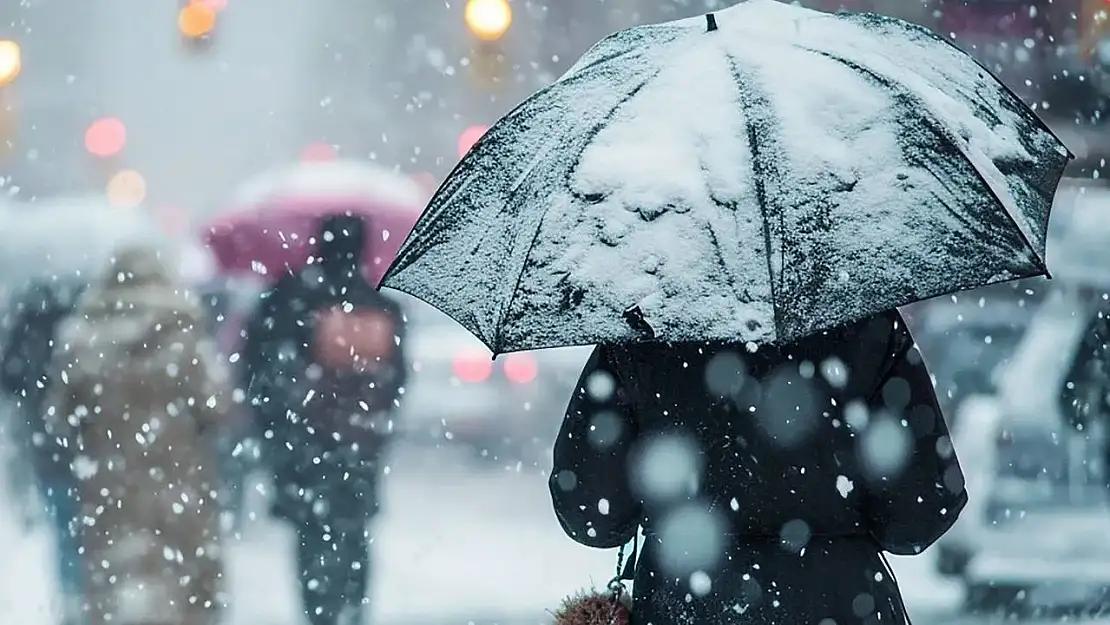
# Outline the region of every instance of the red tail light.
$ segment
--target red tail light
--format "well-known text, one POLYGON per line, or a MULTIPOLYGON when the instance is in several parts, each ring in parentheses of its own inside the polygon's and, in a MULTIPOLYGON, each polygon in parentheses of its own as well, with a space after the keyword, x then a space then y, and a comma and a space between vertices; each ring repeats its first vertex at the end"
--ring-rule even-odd
POLYGON ((493 369, 493 363, 489 356, 468 353, 457 355, 454 359, 452 365, 452 370, 455 376, 461 381, 469 383, 477 383, 482 382, 488 379, 492 373, 493 369))
POLYGON ((531 382, 535 379, 538 373, 538 365, 534 357, 528 354, 521 353, 507 355, 504 362, 503 369, 506 378, 515 383, 524 384, 531 382))

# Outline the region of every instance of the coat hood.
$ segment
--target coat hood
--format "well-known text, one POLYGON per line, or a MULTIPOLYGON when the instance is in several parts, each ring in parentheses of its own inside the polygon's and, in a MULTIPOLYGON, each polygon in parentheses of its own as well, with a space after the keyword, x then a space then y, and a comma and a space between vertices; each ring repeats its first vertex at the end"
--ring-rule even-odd
POLYGON ((111 260, 103 275, 82 294, 72 315, 63 325, 59 333, 60 344, 67 350, 76 351, 87 349, 97 354, 100 358, 84 360, 90 362, 111 357, 132 358, 147 356, 165 342, 164 336, 180 332, 201 331, 202 313, 197 303, 178 283, 176 277, 169 271, 157 249, 143 247, 129 247, 120 250, 111 260))

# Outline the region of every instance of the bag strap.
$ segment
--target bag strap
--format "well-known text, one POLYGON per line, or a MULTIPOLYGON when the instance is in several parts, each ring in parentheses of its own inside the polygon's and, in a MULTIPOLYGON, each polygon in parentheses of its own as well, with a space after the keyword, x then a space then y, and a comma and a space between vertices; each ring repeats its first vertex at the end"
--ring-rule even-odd
POLYGON ((635 576, 635 568, 637 559, 639 543, 639 528, 637 528, 632 540, 632 544, 631 553, 626 554, 627 543, 621 546, 618 551, 617 557, 616 574, 610 581, 607 586, 608 590, 612 593, 614 600, 618 600, 626 591, 623 581, 633 581, 635 576))
POLYGON ((637 528, 632 541, 632 547, 631 552, 624 561, 622 569, 620 559, 624 555, 623 552, 624 547, 622 545, 621 553, 618 554, 618 573, 621 580, 633 581, 635 576, 635 568, 638 556, 639 540, 639 528, 637 528))

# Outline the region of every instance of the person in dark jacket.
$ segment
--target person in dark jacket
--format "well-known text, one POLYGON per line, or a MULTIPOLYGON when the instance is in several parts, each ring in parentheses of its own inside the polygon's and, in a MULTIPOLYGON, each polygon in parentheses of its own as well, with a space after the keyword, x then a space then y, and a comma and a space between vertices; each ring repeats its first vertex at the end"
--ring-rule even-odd
POLYGON ((312 625, 333 625, 360 622, 369 584, 369 544, 367 525, 379 509, 378 487, 386 444, 392 429, 391 415, 405 381, 403 314, 396 303, 381 294, 364 277, 362 263, 366 227, 360 218, 337 216, 324 221, 319 236, 315 260, 297 273, 285 276, 266 295, 248 323, 244 351, 248 398, 255 410, 268 447, 262 452, 276 479, 274 514, 296 526, 299 536, 298 560, 304 606, 312 625))
POLYGON ((65 623, 75 622, 78 604, 82 598, 82 575, 76 525, 79 514, 79 504, 70 469, 71 455, 46 433, 43 411, 46 390, 51 382, 48 378, 56 331, 61 321, 71 314, 83 286, 72 281, 43 279, 31 283, 12 298, 10 317, 0 361, 0 387, 14 402, 16 411, 15 438, 21 451, 19 459, 30 467, 34 482, 53 522, 59 586, 68 608, 63 611, 65 623))
POLYGON ((628 543, 642 526, 645 539, 634 573, 633 620, 656 625, 695 623, 736 624, 789 623, 793 625, 903 624, 908 621, 897 584, 882 554, 917 555, 949 529, 968 500, 962 474, 926 368, 900 315, 895 311, 794 343, 749 350, 740 345, 664 344, 597 347, 585 368, 555 444, 550 490, 557 517, 570 538, 593 548, 614 548, 628 543))

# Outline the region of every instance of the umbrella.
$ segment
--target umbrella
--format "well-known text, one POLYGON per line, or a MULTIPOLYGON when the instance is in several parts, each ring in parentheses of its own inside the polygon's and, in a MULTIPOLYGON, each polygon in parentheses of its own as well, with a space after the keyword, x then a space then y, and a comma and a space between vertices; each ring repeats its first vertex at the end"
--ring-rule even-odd
POLYGON ((620 31, 599 42, 558 81, 524 101, 483 135, 439 188, 380 284, 419 297, 455 318, 496 352, 556 346, 635 341, 786 342, 905 304, 951 291, 1045 273, 1044 252, 1050 203, 1070 154, 1041 121, 974 60, 925 28, 876 14, 824 13, 770 0, 750 0, 711 15, 620 31))
POLYGON ((204 227, 204 237, 222 271, 231 275, 253 273, 275 280, 286 272, 302 267, 312 255, 320 222, 326 216, 338 214, 363 215, 368 221, 365 266, 372 281, 378 281, 419 215, 419 210, 427 195, 417 182, 400 174, 357 162, 331 161, 307 163, 266 173, 244 185, 230 203, 234 208, 204 227))

